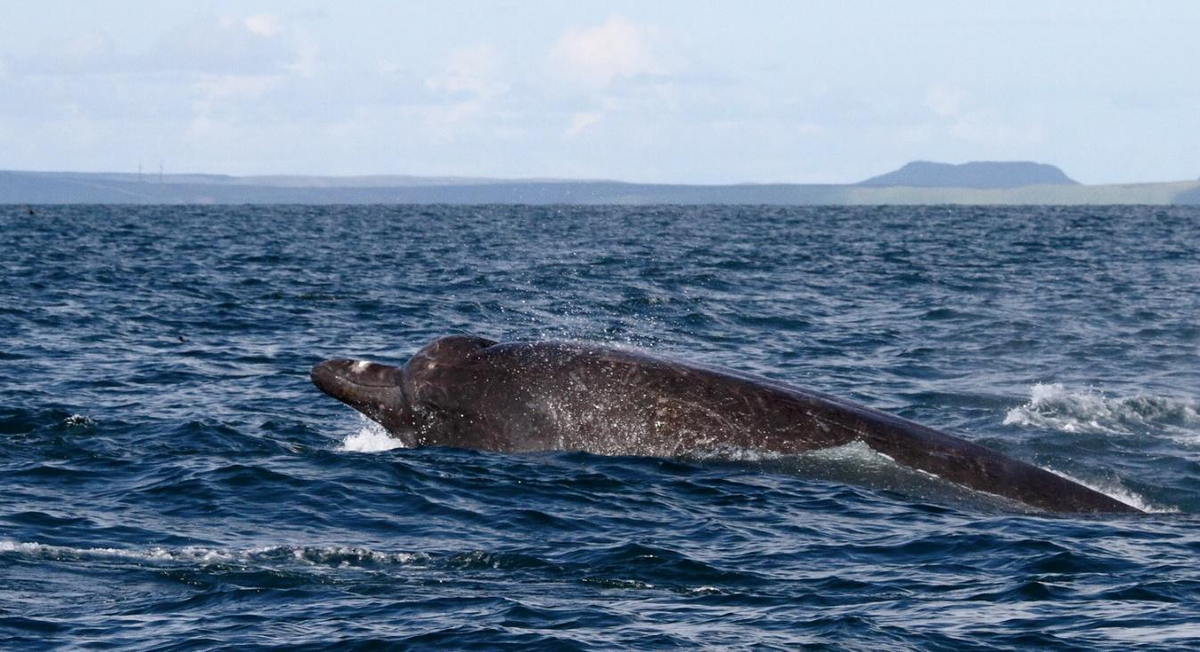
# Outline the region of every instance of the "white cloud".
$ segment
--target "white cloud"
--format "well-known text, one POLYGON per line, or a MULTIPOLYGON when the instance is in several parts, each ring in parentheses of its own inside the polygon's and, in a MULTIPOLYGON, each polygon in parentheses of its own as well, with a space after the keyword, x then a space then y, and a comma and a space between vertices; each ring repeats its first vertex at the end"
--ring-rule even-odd
POLYGON ((192 139, 202 139, 211 135, 219 122, 237 121, 245 116, 238 115, 238 111, 268 93, 281 87, 285 79, 278 75, 249 76, 245 75, 221 75, 219 76, 207 76, 192 85, 195 98, 193 104, 194 114, 185 135, 192 139))
POLYGON ((454 93, 464 92, 482 96, 490 96, 502 94, 508 90, 509 84, 499 78, 500 56, 493 47, 485 45, 478 45, 453 51, 443 61, 438 72, 426 79, 426 86, 433 90, 454 93))
POLYGON ((285 24, 278 16, 271 14, 257 14, 248 16, 199 16, 169 28, 144 50, 136 52, 122 51, 107 32, 97 29, 50 38, 43 41, 39 51, 14 62, 13 71, 23 75, 121 75, 156 78, 157 83, 168 77, 181 78, 209 75, 252 75, 296 73, 309 76, 315 70, 319 53, 314 39, 303 29, 285 24))
POLYGON ((169 70, 205 74, 256 75, 311 71, 315 64, 316 54, 313 43, 304 33, 290 28, 276 16, 269 14, 259 14, 246 17, 199 17, 169 30, 160 37, 146 57, 145 65, 159 71, 169 70))
POLYGON ((449 102, 435 104, 421 109, 429 136, 436 142, 444 142, 471 131, 478 133, 486 123, 494 123, 502 118, 498 116, 497 101, 510 91, 511 85, 502 75, 501 57, 495 49, 488 45, 477 45, 452 51, 443 59, 435 73, 426 78, 425 85, 431 91, 449 95, 449 102))
POLYGON ((584 92, 576 99, 583 99, 593 107, 572 112, 563 133, 566 138, 573 138, 594 128, 613 114, 626 108, 625 104, 629 101, 642 108, 648 103, 662 108, 672 106, 673 89, 660 83, 630 87, 616 86, 619 82, 639 77, 667 75, 677 67, 665 49, 661 33, 656 28, 639 24, 623 16, 612 16, 598 26, 586 29, 570 28, 562 33, 547 55, 547 64, 552 74, 568 88, 584 92))
POLYGON ((244 19, 243 23, 250 32, 256 35, 269 38, 274 36, 280 32, 281 26, 279 17, 273 14, 255 14, 244 19))
POLYGON ((477 98, 447 105, 438 105, 426 108, 421 112, 424 118, 428 136, 435 142, 447 142, 464 133, 471 130, 480 121, 488 116, 488 104, 483 100, 477 98))
MULTIPOLYGON (((999 111, 973 106, 969 95, 961 89, 947 84, 936 83, 928 86, 925 95, 925 106, 937 116, 937 124, 942 133, 950 139, 988 148, 1001 152, 1009 148, 1019 152, 1022 148, 1041 143, 1045 140, 1045 128, 1039 123, 1022 123, 1013 120, 999 111)), ((900 140, 909 142, 928 139, 931 134, 928 128, 911 126, 901 129, 900 140)))
POLYGON ((658 33, 654 28, 642 26, 622 16, 613 16, 597 27, 589 29, 568 29, 562 34, 549 53, 549 62, 552 69, 559 77, 583 86, 602 89, 616 80, 643 75, 665 75, 669 67, 656 49, 658 33))
POLYGON ((593 111, 576 113, 571 116, 571 122, 565 133, 568 138, 574 137, 601 121, 606 116, 606 112, 602 111, 593 111))
POLYGON ((510 91, 511 85, 502 74, 502 60, 498 52, 490 45, 477 45, 452 51, 441 62, 436 72, 425 79, 425 86, 430 90, 443 95, 438 98, 442 102, 421 108, 429 138, 437 142, 447 142, 467 132, 480 133, 486 130, 485 125, 493 125, 503 119, 498 110, 498 101, 510 91))
POLYGON ((292 54, 292 60, 286 67, 289 71, 294 72, 306 77, 311 77, 318 71, 320 49, 315 38, 306 30, 302 28, 293 28, 288 31, 293 39, 292 54))

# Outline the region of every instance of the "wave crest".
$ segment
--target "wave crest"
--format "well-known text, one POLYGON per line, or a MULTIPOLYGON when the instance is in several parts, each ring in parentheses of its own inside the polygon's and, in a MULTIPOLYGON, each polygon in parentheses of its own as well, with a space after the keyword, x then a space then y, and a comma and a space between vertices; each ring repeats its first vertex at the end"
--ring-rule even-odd
POLYGON ((1167 426, 1185 426, 1200 425, 1200 415, 1196 401, 1165 397, 1142 395, 1122 397, 1107 397, 1093 390, 1082 391, 1066 389, 1062 384, 1039 384, 1031 386, 1029 402, 1007 411, 1003 424, 1044 428, 1073 433, 1088 432, 1110 434, 1130 434, 1138 431, 1167 426))

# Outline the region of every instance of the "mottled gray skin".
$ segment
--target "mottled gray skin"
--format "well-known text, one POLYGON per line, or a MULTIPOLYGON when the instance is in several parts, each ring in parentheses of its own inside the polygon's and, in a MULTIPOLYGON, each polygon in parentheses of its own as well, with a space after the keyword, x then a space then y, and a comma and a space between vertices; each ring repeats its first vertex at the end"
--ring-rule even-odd
POLYGON ((317 387, 378 422, 408 446, 434 445, 509 452, 557 450, 613 455, 671 456, 722 449, 749 449, 790 454, 860 442, 902 464, 970 488, 1010 498, 1043 510, 1067 513, 1138 512, 1135 508, 1044 470, 951 435, 855 403, 762 378, 605 346, 562 342, 498 343, 477 337, 455 336, 441 338, 418 351, 403 368, 350 360, 330 360, 313 367, 312 378, 317 387))

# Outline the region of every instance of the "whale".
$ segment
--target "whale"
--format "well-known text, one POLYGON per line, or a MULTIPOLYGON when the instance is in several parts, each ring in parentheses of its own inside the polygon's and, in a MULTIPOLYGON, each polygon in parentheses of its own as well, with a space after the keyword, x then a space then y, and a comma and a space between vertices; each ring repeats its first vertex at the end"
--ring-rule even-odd
POLYGON ((622 347, 566 341, 499 342, 476 336, 450 335, 423 346, 402 367, 353 359, 330 359, 313 366, 309 375, 318 389, 364 414, 407 447, 440 446, 511 453, 542 451, 579 451, 601 455, 681 457, 704 451, 745 450, 792 456, 860 442, 900 464, 976 491, 996 495, 1045 512, 1087 514, 1140 512, 1134 507, 1057 474, 948 433, 855 402, 767 378, 622 347))

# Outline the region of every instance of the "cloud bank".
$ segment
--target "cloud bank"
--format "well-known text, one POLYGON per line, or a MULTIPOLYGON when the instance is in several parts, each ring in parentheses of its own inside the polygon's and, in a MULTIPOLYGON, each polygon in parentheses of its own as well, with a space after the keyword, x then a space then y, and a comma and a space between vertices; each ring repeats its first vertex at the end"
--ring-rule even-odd
POLYGON ((267 11, 187 13, 193 9, 158 7, 134 30, 115 16, 73 21, 44 8, 40 23, 12 27, 0 50, 0 169, 130 170, 162 160, 174 171, 342 174, 380 173, 609 178, 673 182, 852 182, 912 160, 1031 159, 1056 163, 1088 182, 1200 176, 1200 131, 1193 128, 1200 104, 1184 54, 1200 54, 1179 26, 1199 11, 1186 4, 1161 3, 1131 18, 1105 6, 1088 14, 1064 10, 1051 21, 1032 3, 1017 2, 985 13, 951 4, 923 5, 886 21, 869 3, 842 6, 771 5, 771 11, 737 13, 673 2, 616 9, 447 3, 420 9, 375 2, 297 14, 267 11))

